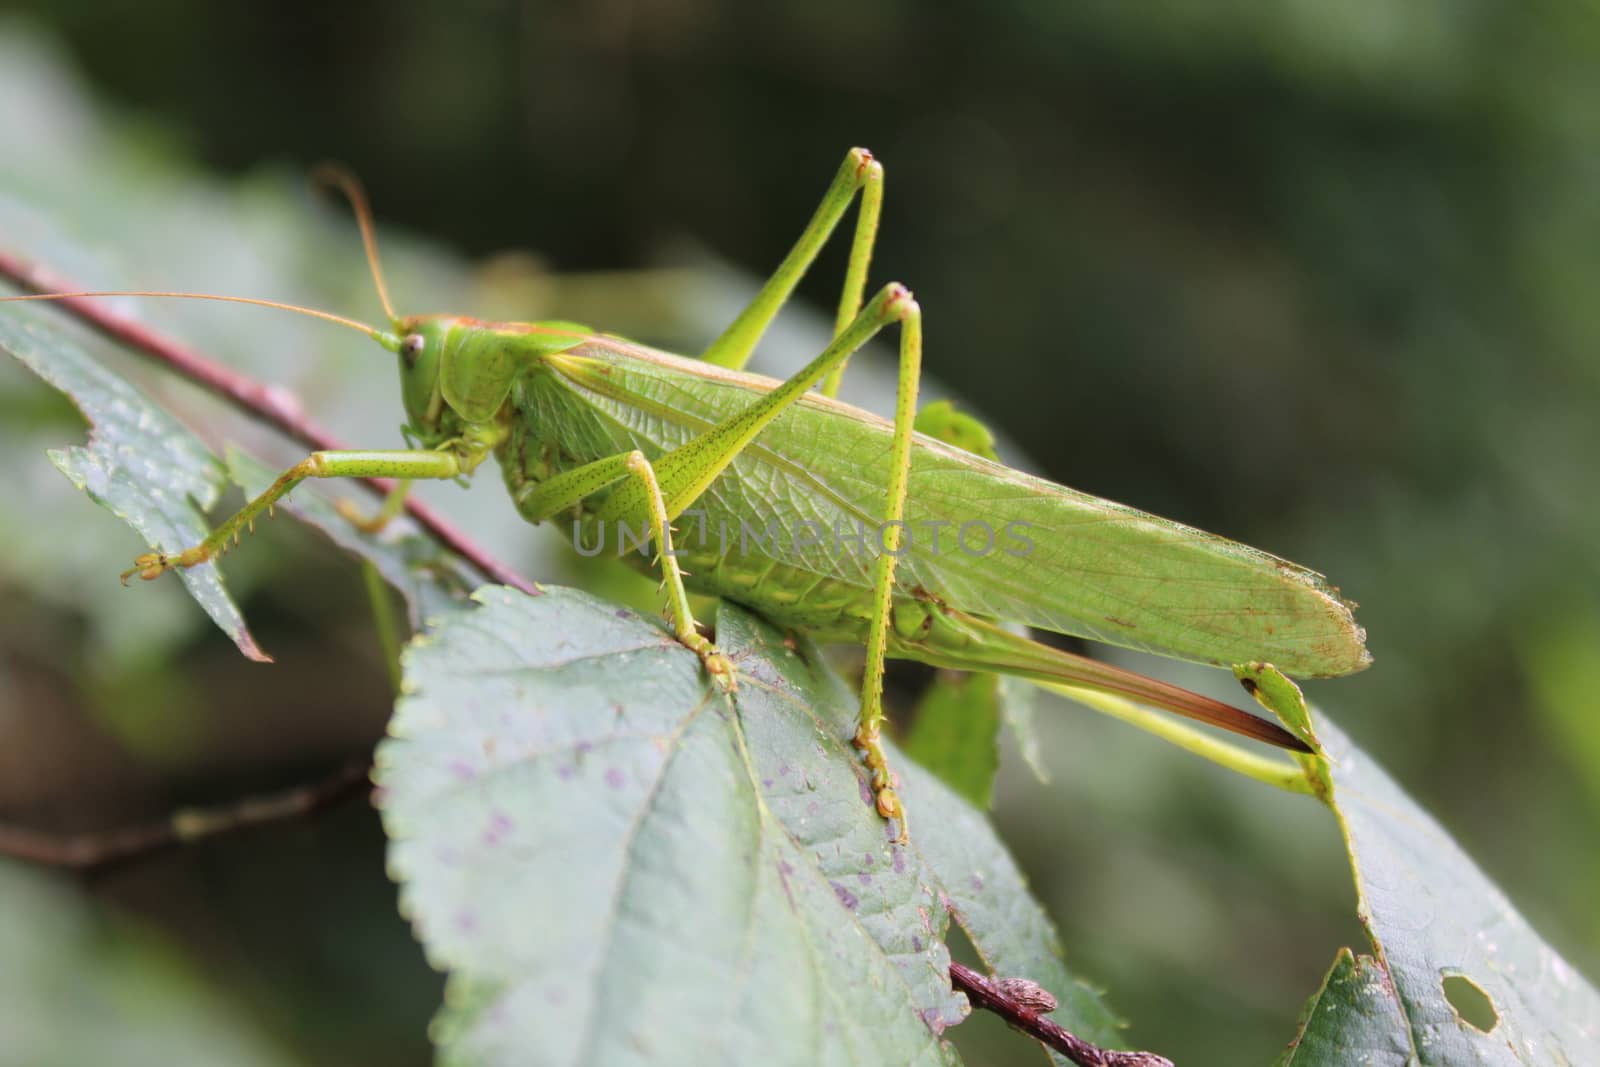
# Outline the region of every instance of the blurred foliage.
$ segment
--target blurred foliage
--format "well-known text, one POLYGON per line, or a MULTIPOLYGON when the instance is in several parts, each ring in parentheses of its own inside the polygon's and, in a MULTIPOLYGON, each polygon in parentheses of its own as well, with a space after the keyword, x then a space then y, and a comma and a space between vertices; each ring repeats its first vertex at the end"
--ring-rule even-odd
POLYGON ((220 1062, 246 1067, 281 1067, 287 1063, 226 1000, 207 988, 161 940, 129 921, 97 915, 52 878, 5 859, 0 862, 0 909, 6 917, 0 933, 0 1063, 22 1067, 81 1067, 86 1064, 115 1063, 136 1067, 193 1067, 220 1062))
MULTIPOLYGON (((11 2, 55 35, 0 37, 0 191, 55 206, 89 255, 49 266, 89 283, 203 286, 371 314, 373 302, 348 225, 304 192, 303 174, 322 157, 346 159, 370 184, 381 215, 475 255, 531 246, 563 271, 689 262, 693 240, 759 274, 777 261, 846 146, 868 144, 888 165, 889 191, 875 277, 910 283, 927 312, 928 362, 1043 474, 1259 545, 1328 573, 1361 603, 1376 666, 1313 690, 1586 974, 1600 973, 1600 804, 1593 633, 1600 613, 1600 419, 1600 269, 1600 10, 1582 0, 1515 5, 1239 3, 775 4, 723 2, 195 5, 11 2), (116 106, 109 121, 86 103, 72 63, 116 106), (194 178, 192 161, 239 175, 232 183, 194 178)), ((279 666, 241 686, 232 648, 199 634, 193 608, 172 589, 105 595, 138 544, 68 495, 42 456, 77 416, 0 364, 7 553, 0 583, 0 799, 8 816, 61 826, 103 824, 297 775, 377 736, 385 698, 354 572, 306 535, 275 529, 228 563, 229 582, 279 666), (65 544, 75 566, 59 591, 23 579, 65 544), (272 552, 292 553, 299 581, 262 584, 272 552)), ((1038 787, 1010 752, 999 778, 998 815, 1080 967, 1111 985, 1141 1044, 1185 1050, 1185 1064, 1267 1062, 1338 944, 1357 944, 1337 837, 1309 802, 1298 813, 1108 723, 1041 716, 1053 785, 1038 787)), ((204 956, 213 974, 271 1005, 312 1062, 425 1060, 419 1035, 385 1029, 395 1004, 429 1012, 438 992, 384 899, 373 820, 352 813, 294 832, 219 845, 100 881, 95 893, 146 913, 204 956), (383 975, 337 973, 351 938, 395 956, 383 975), (310 944, 281 934, 283 900, 300 899, 310 944)), ((738 306, 742 277, 548 275, 518 260, 476 278, 390 240, 385 255, 401 303, 521 318, 557 313, 692 349, 738 306)), ((137 313, 300 393, 348 438, 389 443, 399 412, 320 326, 150 304, 137 313)), ((439 497, 487 538, 507 529, 504 495, 487 488, 439 497)), ((27 245, 47 224, 0 197, 3 243, 27 245)), ((803 288, 818 307, 830 304, 841 252, 803 288)), ((495 546, 549 577, 521 532, 495 546)))

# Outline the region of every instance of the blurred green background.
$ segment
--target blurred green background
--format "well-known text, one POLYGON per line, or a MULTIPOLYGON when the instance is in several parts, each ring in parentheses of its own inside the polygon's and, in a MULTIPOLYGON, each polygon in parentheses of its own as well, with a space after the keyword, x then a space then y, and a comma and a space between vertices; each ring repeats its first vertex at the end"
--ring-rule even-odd
MULTIPOLYGON (((910 284, 926 311, 927 372, 987 416, 1010 442, 1009 458, 1065 483, 1255 544, 1323 571, 1359 602, 1376 662, 1363 676, 1312 685, 1309 693, 1438 816, 1555 947, 1593 979, 1600 970, 1600 558, 1600 8, 1581 0, 1504 4, 1271 2, 756 3, 715 0, 217 5, 9 0, 0 33, 8 89, 0 193, 68 216, 74 238, 131 284, 161 284, 220 250, 240 265, 186 281, 256 296, 304 295, 256 286, 301 272, 347 294, 335 311, 376 314, 346 220, 303 189, 310 166, 337 157, 366 180, 382 222, 459 255, 478 290, 433 286, 399 241, 395 291, 406 309, 584 317, 668 346, 702 345, 793 239, 847 147, 868 145, 888 167, 888 196, 873 278, 910 284), (259 208, 238 232, 208 228, 226 196, 259 208), (319 254, 290 254, 278 212, 320 235, 319 254), (164 197, 173 214, 128 220, 164 197)), ((1059 924, 1073 965, 1108 988, 1136 1042, 1190 1065, 1269 1062, 1340 944, 1360 944, 1352 890, 1330 819, 1086 715, 1054 706, 1041 716, 1052 783, 1041 787, 1009 752, 996 816, 1059 924)), ((383 726, 384 683, 354 567, 304 532, 275 528, 270 549, 230 557, 229 574, 277 668, 246 666, 181 598, 128 604, 106 580, 61 597, 13 556, 0 578, 0 816, 33 826, 94 827, 303 778, 372 742, 383 726)), ((321 821, 198 848, 92 879, 87 892, 174 944, 272 1055, 306 1064, 428 1062, 424 1025, 440 989, 394 912, 376 819, 358 802, 321 821)), ((232 330, 299 329, 257 372, 279 368, 319 414, 382 448, 400 415, 390 380, 335 386, 325 360, 345 339, 231 314, 150 311, 189 324, 227 358, 232 330), (356 393, 377 398, 373 423, 353 423, 356 393)), ((12 451, 0 532, 25 540, 40 498, 66 486, 30 438, 12 451)), ((72 443, 70 408, 6 366, 0 424, 13 445, 39 426, 72 443)), ((442 497, 543 578, 502 504, 442 497)), ((71 533, 75 574, 114 576, 136 539, 71 533)), ((801 290, 813 308, 830 309, 844 258, 834 249, 801 290)), ((991 1031, 969 1037, 972 1063, 1008 1063, 1022 1048, 991 1031)), ((0 247, 29 243, 15 212, 0 247)), ((74 522, 115 526, 79 500, 74 522)))

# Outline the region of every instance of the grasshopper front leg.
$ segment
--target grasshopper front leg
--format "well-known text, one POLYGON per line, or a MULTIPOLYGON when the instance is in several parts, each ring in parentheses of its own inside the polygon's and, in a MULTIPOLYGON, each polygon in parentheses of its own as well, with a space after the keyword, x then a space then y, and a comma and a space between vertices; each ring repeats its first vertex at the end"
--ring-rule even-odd
MULTIPOLYGON (((475 465, 451 451, 397 450, 389 451, 317 451, 283 473, 272 486, 223 523, 199 544, 173 556, 153 551, 137 557, 132 568, 120 575, 124 585, 134 573, 149 581, 176 567, 191 567, 215 559, 249 529, 264 511, 270 516, 274 504, 307 478, 383 477, 400 479, 402 483, 418 479, 448 479, 457 477, 475 465)), ((396 511, 403 498, 397 492, 391 495, 396 511)), ((380 515, 389 510, 388 501, 380 515)))

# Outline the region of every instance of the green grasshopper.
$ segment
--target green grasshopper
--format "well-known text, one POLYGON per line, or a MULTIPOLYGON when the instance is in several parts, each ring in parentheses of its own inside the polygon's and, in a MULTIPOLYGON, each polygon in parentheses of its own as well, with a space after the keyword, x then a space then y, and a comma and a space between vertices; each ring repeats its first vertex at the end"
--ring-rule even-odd
POLYGON ((396 514, 412 480, 469 477, 492 453, 521 515, 531 522, 569 518, 579 544, 602 544, 638 523, 656 558, 635 560, 661 573, 672 630, 724 689, 734 688, 734 668, 695 623, 687 591, 728 598, 819 640, 866 643, 856 745, 863 755, 881 816, 907 824, 881 744, 885 658, 907 658, 941 667, 1012 674, 1046 685, 1111 693, 1287 748, 1307 751, 1307 745, 1275 725, 1219 701, 1048 646, 1008 630, 1002 620, 1220 666, 1266 659, 1291 676, 1337 676, 1360 670, 1371 660, 1351 608, 1320 575, 1257 550, 1025 474, 915 430, 922 347, 921 310, 906 287, 894 283, 863 299, 882 201, 883 169, 867 150, 851 150, 798 242, 749 305, 699 359, 678 357, 566 322, 501 323, 450 315, 398 316, 388 299, 365 197, 350 178, 336 178, 353 204, 389 330, 275 302, 202 294, 142 293, 261 304, 314 314, 361 331, 397 355, 410 449, 312 453, 198 544, 178 554, 141 554, 130 571, 146 579, 211 560, 305 478, 386 477, 400 480, 369 528, 396 514), (861 198, 832 344, 786 382, 742 372, 767 327, 859 194, 861 198), (898 392, 892 422, 833 399, 849 357, 891 324, 900 326, 898 392))

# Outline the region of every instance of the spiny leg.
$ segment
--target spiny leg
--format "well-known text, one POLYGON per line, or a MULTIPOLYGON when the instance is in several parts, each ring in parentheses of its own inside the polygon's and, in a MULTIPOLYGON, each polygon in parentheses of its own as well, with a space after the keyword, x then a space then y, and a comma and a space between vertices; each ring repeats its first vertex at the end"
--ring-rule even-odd
POLYGON ((668 613, 676 638, 698 654, 716 683, 728 693, 737 687, 731 662, 699 631, 691 609, 672 541, 672 529, 655 471, 644 453, 634 450, 592 462, 525 489, 518 502, 523 513, 538 522, 578 505, 585 498, 630 478, 642 494, 657 548, 656 562, 661 565, 668 613))
POLYGON ((627 469, 644 487, 657 544, 657 561, 661 565, 670 616, 677 639, 696 652, 712 676, 725 691, 732 692, 736 685, 732 664, 698 629, 694 620, 671 539, 672 529, 663 498, 651 464, 642 452, 635 450, 625 457, 627 469))
MULTIPOLYGON (((921 362, 922 339, 920 309, 905 286, 892 284, 879 291, 826 350, 793 377, 728 419, 655 461, 653 465, 669 519, 684 513, 748 444, 783 411, 886 326, 897 321, 901 324, 899 380, 884 524, 884 552, 875 560, 873 613, 870 624, 860 717, 855 742, 870 768, 878 809, 885 817, 901 819, 901 840, 907 839, 905 813, 894 790, 881 740, 883 676, 897 557, 900 546, 921 362)), ((598 513, 603 520, 638 514, 644 504, 639 486, 621 486, 604 501, 598 513)))
POLYGON ((879 812, 886 818, 899 818, 901 842, 910 840, 907 816, 894 788, 881 740, 883 680, 895 574, 904 526, 903 520, 909 477, 911 449, 920 376, 922 344, 920 307, 909 296, 899 307, 902 331, 889 481, 883 526, 883 551, 874 563, 874 606, 870 624, 858 727, 853 743, 862 751, 871 773, 879 812))
MULTIPOLYGON (((876 235, 882 198, 883 169, 868 150, 855 148, 849 152, 801 237, 752 301, 704 353, 702 359, 720 366, 741 369, 748 361, 756 345, 824 245, 860 189, 862 200, 835 327, 836 340, 861 311, 866 275, 876 235)), ((823 390, 830 397, 837 391, 842 365, 829 379, 823 390)))
POLYGON ((274 504, 307 478, 368 477, 390 477, 404 480, 455 478, 470 466, 453 452, 414 450, 388 451, 317 451, 283 473, 269 488, 220 525, 199 544, 175 555, 153 552, 139 556, 134 562, 134 567, 121 575, 124 584, 135 572, 146 581, 176 567, 191 567, 219 557, 231 543, 236 543, 242 533, 253 528, 254 522, 264 511, 270 516, 274 504))

